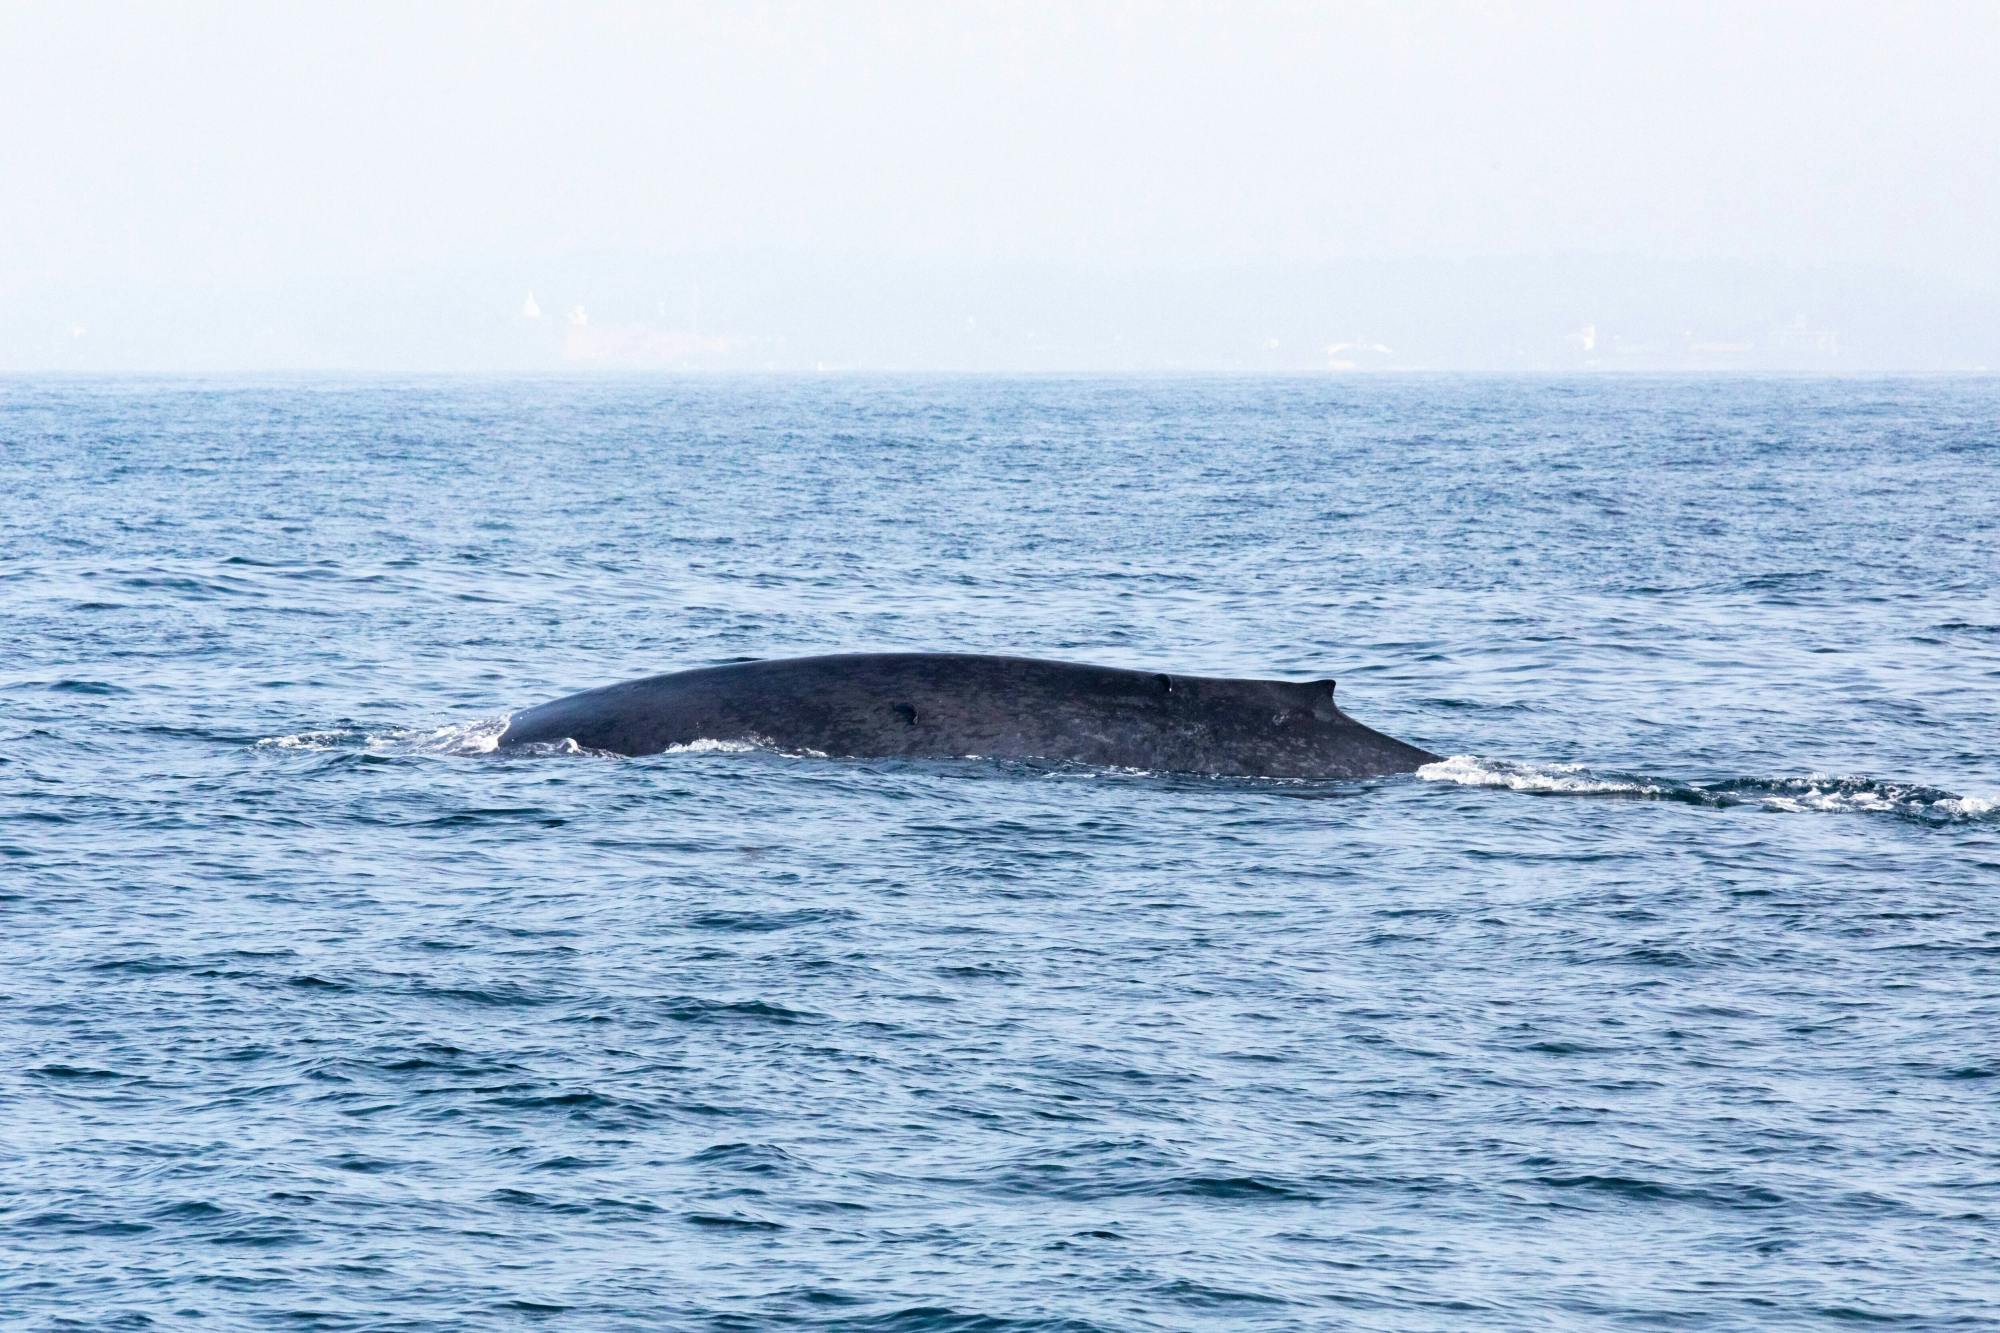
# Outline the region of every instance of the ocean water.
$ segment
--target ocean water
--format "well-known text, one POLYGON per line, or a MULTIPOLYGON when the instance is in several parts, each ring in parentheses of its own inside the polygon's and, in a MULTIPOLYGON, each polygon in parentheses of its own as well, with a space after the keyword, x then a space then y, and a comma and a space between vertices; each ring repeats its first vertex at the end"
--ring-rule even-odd
POLYGON ((601 1328, 932 1330, 1995 1327, 2000 1297, 2000 383, 1982 380, 830 380, 0 381, 0 1314, 6 1327, 601 1328), (745 657, 868 649, 986 649, 1190 672, 1337 677, 1349 712, 1451 758, 1417 775, 1364 783, 1261 782, 972 762, 852 762, 759 752, 497 755, 507 711, 598 682, 745 657))

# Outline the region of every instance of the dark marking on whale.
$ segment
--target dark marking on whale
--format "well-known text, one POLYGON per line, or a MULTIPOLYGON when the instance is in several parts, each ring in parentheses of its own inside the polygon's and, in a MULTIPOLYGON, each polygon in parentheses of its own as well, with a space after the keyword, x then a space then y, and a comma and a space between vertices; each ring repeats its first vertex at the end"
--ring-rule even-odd
POLYGON ((1411 771, 1440 757, 1371 729, 1344 713, 1334 702, 1334 683, 1187 676, 1015 657, 962 654, 889 653, 837 655, 747 662, 681 671, 589 690, 521 711, 511 718, 499 746, 570 741, 589 749, 627 755, 654 754, 699 742, 736 742, 832 757, 990 758, 1216 775, 1304 778, 1364 778, 1411 771))

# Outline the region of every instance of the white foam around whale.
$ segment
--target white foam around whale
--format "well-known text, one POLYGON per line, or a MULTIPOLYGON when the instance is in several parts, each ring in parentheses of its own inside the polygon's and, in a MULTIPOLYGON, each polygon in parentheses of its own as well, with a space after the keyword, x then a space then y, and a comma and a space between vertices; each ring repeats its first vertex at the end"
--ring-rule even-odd
POLYGON ((680 745, 669 746, 659 753, 672 754, 744 753, 771 748, 767 745, 741 740, 723 740, 702 738, 680 745))
POLYGON ((1671 801, 1720 808, 1750 807, 1783 813, 1883 813, 1930 823, 1982 820, 2000 815, 2000 796, 1961 794, 1922 785, 1861 777, 1820 774, 1775 778, 1740 778, 1705 785, 1616 773, 1599 773, 1579 765, 1562 763, 1536 764, 1470 755, 1455 755, 1417 770, 1420 780, 1507 789, 1525 792, 1671 801))
POLYGON ((254 744, 261 749, 324 751, 359 749, 374 753, 420 753, 444 755, 478 755, 495 751, 510 719, 504 716, 422 729, 398 729, 377 734, 359 729, 318 730, 261 738, 254 744))
POLYGON ((1535 765, 1468 755, 1455 755, 1417 769, 1417 776, 1424 780, 1476 786, 1506 787, 1516 791, 1645 796, 1665 794, 1664 788, 1647 780, 1597 774, 1577 764, 1555 764, 1535 765))

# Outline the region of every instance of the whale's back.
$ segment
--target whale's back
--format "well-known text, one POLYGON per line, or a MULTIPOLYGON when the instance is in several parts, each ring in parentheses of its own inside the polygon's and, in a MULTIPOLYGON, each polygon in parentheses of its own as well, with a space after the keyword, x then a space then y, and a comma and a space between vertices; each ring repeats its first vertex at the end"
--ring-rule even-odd
POLYGON ((979 757, 1066 762, 1162 771, 1300 777, 1357 777, 1412 770, 1436 757, 1364 727, 1334 706, 1332 681, 1296 682, 1212 678, 1013 657, 961 654, 857 654, 747 662, 678 672, 590 690, 523 711, 511 720, 501 745, 571 740, 584 747, 628 755, 655 753, 704 741, 744 742, 797 752, 850 757, 979 757))

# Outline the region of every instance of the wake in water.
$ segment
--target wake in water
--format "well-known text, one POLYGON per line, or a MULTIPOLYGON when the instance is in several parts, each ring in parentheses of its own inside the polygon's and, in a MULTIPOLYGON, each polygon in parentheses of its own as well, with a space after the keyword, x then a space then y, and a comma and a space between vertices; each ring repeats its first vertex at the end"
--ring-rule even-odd
MULTIPOLYGON (((1508 789, 1527 793, 1673 802, 1720 809, 1751 807, 1770 811, 1885 814, 1929 824, 2000 820, 2000 796, 1964 795, 1929 786, 1857 776, 1741 777, 1708 784, 1595 770, 1576 764, 1536 764, 1470 755, 1456 755, 1418 769, 1415 776, 1426 781, 1508 789)), ((306 751, 353 751, 381 755, 479 756, 494 753, 510 719, 504 716, 426 729, 404 729, 375 733, 356 728, 313 731, 259 739, 257 748, 306 751)), ((699 740, 664 751, 667 755, 782 751, 744 741, 699 740)), ((585 749, 572 740, 521 747, 520 756, 610 754, 585 749)), ((1160 776, 1139 770, 1099 770, 1134 776, 1160 776)))
POLYGON ((1736 778, 1710 784, 1695 784, 1654 777, 1598 772, 1573 764, 1531 764, 1459 754, 1417 770, 1422 780, 1474 786, 1502 787, 1521 792, 1667 801, 1717 808, 1751 807, 1787 812, 1884 813, 1919 822, 1937 824, 2000 818, 2000 797, 1957 794, 1934 787, 1854 776, 1807 775, 1802 777, 1736 778))

